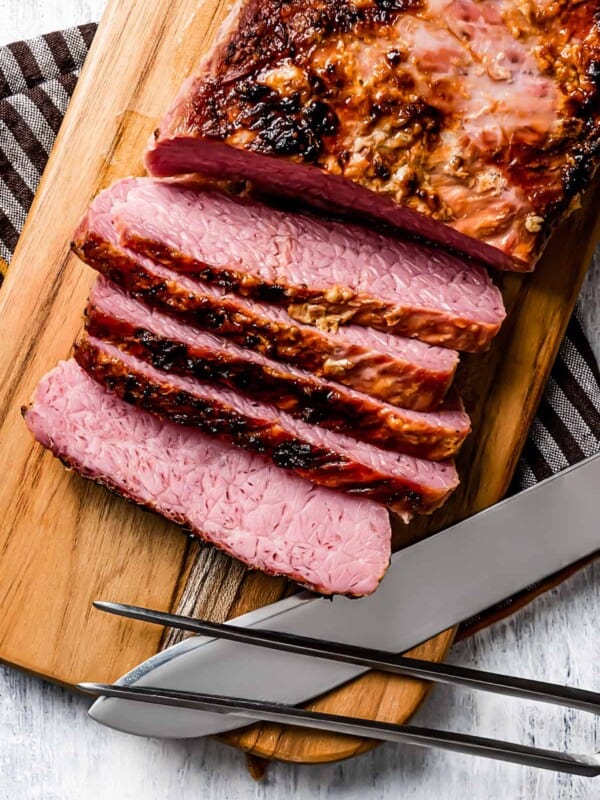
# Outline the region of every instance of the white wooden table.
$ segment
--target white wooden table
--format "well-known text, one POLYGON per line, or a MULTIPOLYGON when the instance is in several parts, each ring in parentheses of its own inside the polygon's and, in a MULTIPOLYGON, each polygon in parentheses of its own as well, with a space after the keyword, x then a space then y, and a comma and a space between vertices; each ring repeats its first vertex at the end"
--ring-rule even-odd
MULTIPOLYGON (((590 800, 600 797, 600 778, 594 782, 478 759, 407 747, 384 746, 367 755, 343 764, 315 767, 273 764, 264 783, 256 784, 249 778, 242 754, 210 741, 176 742, 136 739, 102 728, 87 719, 85 698, 0 666, 0 800, 169 800, 173 798, 310 798, 316 800, 331 798, 430 800, 590 800)), ((514 616, 453 648, 450 659, 456 663, 600 689, 600 564, 595 564, 514 616)), ((440 687, 414 720, 419 724, 467 731, 554 748, 567 748, 577 752, 600 750, 600 727, 590 715, 440 687)), ((0 44, 99 18, 105 0, 0 0, 0 44)), ((600 358, 600 262, 598 258, 583 291, 585 323, 596 353, 600 358)))

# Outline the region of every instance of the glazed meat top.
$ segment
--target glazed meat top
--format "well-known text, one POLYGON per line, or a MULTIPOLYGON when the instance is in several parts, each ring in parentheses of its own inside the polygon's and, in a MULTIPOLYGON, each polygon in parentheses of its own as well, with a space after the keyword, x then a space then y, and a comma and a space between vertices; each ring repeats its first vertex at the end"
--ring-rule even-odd
POLYGON ((213 54, 205 72, 196 79, 177 110, 177 127, 242 148, 320 166, 484 241, 512 256, 526 268, 534 263, 553 224, 572 204, 592 168, 598 143, 597 83, 600 78, 600 36, 595 18, 600 5, 596 0, 250 0, 242 6, 237 21, 213 54))

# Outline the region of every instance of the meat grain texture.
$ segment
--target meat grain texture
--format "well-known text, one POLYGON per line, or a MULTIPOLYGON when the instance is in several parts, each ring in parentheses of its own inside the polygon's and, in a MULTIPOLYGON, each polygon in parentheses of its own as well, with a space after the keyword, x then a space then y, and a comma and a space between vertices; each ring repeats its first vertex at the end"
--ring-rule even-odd
POLYGON ((240 297, 217 286, 177 273, 150 259, 135 253, 122 245, 114 223, 115 204, 127 196, 130 181, 121 181, 95 199, 75 234, 72 246, 81 259, 131 294, 202 329, 218 334, 241 346, 282 362, 291 364, 390 402, 419 410, 434 408, 441 402, 452 380, 459 360, 455 351, 352 324, 342 325, 335 333, 297 322, 281 306, 240 297))
POLYGON ((506 316, 501 295, 484 267, 438 248, 377 233, 364 227, 279 210, 263 203, 218 192, 140 178, 113 186, 113 220, 120 244, 166 265, 237 293, 285 306, 296 320, 330 330, 350 322, 460 350, 485 350, 506 316))
POLYGON ((220 179, 246 179, 268 191, 369 215, 477 257, 503 269, 532 270, 554 225, 578 203, 578 195, 596 168, 599 145, 600 37, 598 23, 599 0, 397 0, 248 0, 235 5, 214 48, 185 85, 155 133, 145 160, 151 174, 161 176, 195 172, 220 179))
POLYGON ((279 363, 179 321, 136 300, 103 278, 99 278, 92 291, 86 314, 86 328, 91 336, 110 343, 165 372, 224 385, 276 407, 308 423, 317 424, 391 450, 398 450, 433 460, 441 460, 455 454, 470 430, 470 421, 455 392, 439 410, 428 412, 420 412, 396 406, 319 377, 307 371, 279 363))
POLYGON ((76 361, 92 377, 127 402, 180 424, 192 425, 244 448, 268 455, 276 464, 316 483, 371 498, 388 505, 408 519, 415 513, 429 513, 441 505, 458 484, 456 469, 451 461, 435 462, 381 449, 348 436, 306 423, 269 405, 226 388, 192 379, 169 375, 101 340, 90 337, 78 343, 75 353, 76 361))
POLYGON ((231 448, 216 438, 140 411, 97 384, 72 360, 62 363, 40 381, 31 405, 23 411, 27 427, 40 443, 77 472, 195 532, 205 541, 221 549, 253 568, 272 574, 283 575, 323 594, 367 595, 375 590, 389 564, 392 533, 388 513, 383 507, 364 498, 352 497, 315 485, 277 467, 262 456, 231 448))

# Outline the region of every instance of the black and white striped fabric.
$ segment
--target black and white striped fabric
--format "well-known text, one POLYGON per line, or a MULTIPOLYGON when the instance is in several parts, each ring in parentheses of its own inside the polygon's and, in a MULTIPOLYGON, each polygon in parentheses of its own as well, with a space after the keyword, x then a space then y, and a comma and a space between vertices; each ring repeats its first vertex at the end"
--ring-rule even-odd
MULTIPOLYGON (((78 75, 95 33, 96 25, 90 24, 0 48, 0 272, 7 269, 56 135, 76 84, 78 75)), ((514 492, 525 488, 600 450, 600 376, 596 362, 576 312, 571 320, 557 360, 523 452, 513 485, 514 492)), ((510 603, 502 603, 504 613, 510 612, 510 603)), ((498 609, 493 609, 489 619, 498 617, 498 609)), ((539 593, 541 587, 532 587, 529 594, 539 593)))
POLYGON ((572 317, 525 446, 515 478, 515 489, 527 488, 557 472, 600 451, 600 375, 596 359, 583 330, 578 309, 572 317))
POLYGON ((88 25, 50 34, 25 42, 19 42, 0 48, 0 258, 7 264, 11 257, 51 149, 76 84, 78 75, 94 36, 96 25, 88 25))

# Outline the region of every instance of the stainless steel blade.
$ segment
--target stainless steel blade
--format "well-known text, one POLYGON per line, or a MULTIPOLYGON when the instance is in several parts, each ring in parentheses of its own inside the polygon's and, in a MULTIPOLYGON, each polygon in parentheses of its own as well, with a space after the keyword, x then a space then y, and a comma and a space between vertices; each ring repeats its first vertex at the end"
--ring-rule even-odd
MULTIPOLYGON (((600 548, 600 454, 469 519, 397 553, 380 588, 372 596, 357 601, 338 597, 331 601, 302 594, 236 619, 235 623, 400 653, 600 548)), ((160 654, 125 676, 121 683, 253 698, 291 704, 304 702, 362 673, 360 667, 280 652, 271 652, 231 642, 195 637, 160 654)), ((159 709, 115 698, 96 701, 89 714, 97 721, 136 734, 172 737, 193 737, 226 731, 248 723, 241 717, 180 709, 159 709)))

